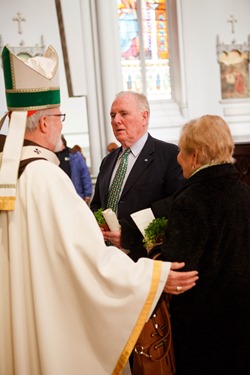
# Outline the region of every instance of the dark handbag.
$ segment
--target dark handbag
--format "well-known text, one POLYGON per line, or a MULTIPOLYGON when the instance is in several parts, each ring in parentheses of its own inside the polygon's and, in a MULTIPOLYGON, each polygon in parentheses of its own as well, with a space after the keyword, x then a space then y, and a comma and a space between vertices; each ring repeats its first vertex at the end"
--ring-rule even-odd
MULTIPOLYGON (((133 351, 133 360, 132 375, 173 375, 176 373, 175 366, 175 360, 173 343, 172 338, 171 323, 169 309, 169 305, 170 295, 163 293, 155 308, 155 309, 150 318, 145 324, 133 351)), ((150 256, 154 259, 159 259, 159 255, 157 252, 150 256)))

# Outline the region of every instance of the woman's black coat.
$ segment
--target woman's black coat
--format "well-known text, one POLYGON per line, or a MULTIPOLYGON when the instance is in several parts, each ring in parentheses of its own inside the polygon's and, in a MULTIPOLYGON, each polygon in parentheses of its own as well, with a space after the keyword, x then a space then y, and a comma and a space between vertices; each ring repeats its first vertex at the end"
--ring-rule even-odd
POLYGON ((166 243, 161 247, 165 260, 185 262, 185 270, 198 270, 199 278, 195 287, 188 292, 172 297, 171 307, 173 334, 177 366, 177 375, 213 375, 229 374, 241 375, 250 374, 250 190, 248 186, 239 180, 234 166, 230 164, 223 164, 202 169, 187 180, 185 187, 175 195, 170 214, 166 232, 166 243))

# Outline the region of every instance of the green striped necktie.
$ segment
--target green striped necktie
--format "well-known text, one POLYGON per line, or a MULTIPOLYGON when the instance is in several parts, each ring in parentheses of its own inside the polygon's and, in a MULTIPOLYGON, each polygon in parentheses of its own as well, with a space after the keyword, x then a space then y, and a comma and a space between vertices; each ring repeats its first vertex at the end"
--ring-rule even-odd
POLYGON ((111 208, 114 212, 116 212, 119 199, 121 192, 121 190, 124 180, 128 164, 128 156, 130 152, 130 148, 126 148, 121 158, 120 163, 117 170, 111 185, 109 192, 108 199, 107 208, 111 208))

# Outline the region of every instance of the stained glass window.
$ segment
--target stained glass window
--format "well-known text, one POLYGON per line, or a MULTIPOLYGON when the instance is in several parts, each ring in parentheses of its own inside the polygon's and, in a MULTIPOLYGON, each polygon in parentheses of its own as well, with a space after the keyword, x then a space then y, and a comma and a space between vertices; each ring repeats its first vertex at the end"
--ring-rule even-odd
POLYGON ((143 0, 117 0, 121 54, 121 64, 124 90, 131 90, 145 93, 149 99, 171 99, 171 90, 169 64, 168 41, 166 0, 149 1, 143 0))

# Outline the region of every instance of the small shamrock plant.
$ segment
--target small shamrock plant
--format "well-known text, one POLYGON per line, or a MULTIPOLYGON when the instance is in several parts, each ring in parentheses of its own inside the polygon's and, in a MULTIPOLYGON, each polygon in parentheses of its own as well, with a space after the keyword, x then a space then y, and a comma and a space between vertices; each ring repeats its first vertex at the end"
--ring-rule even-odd
POLYGON ((167 220, 164 216, 160 218, 156 218, 150 222, 150 223, 145 230, 145 236, 143 240, 144 246, 148 249, 152 248, 155 245, 163 242, 166 228, 167 224, 167 220))

